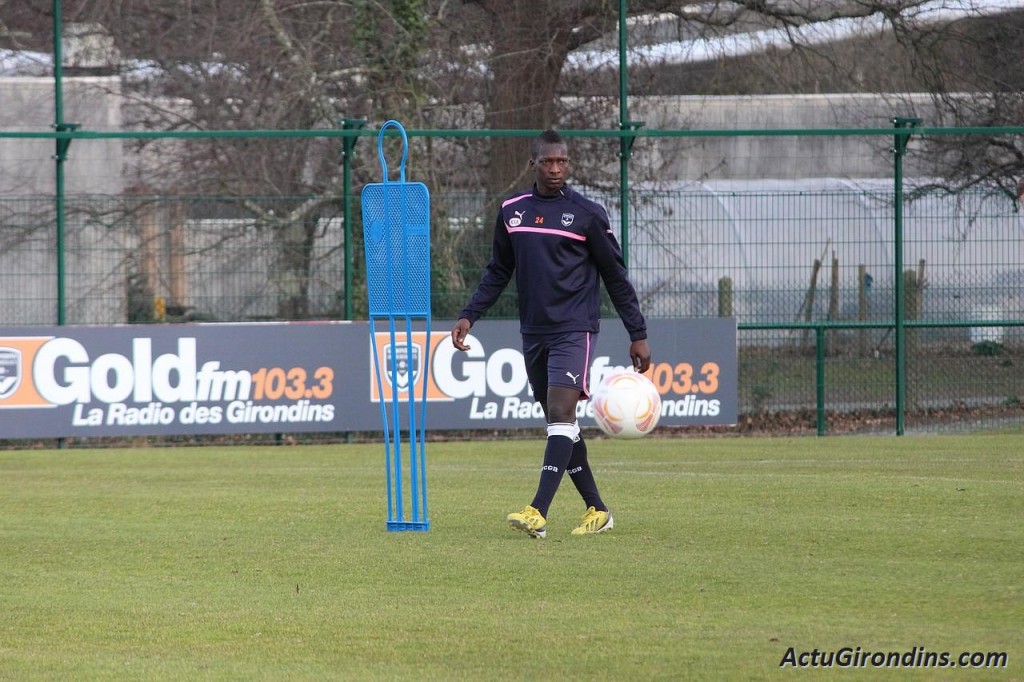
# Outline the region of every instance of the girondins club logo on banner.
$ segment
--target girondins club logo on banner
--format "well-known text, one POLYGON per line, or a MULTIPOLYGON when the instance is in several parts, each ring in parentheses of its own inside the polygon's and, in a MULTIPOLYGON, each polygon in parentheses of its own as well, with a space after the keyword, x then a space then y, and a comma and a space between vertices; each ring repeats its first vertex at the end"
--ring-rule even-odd
POLYGON ((414 331, 408 339, 404 333, 397 335, 393 344, 391 334, 387 332, 375 332, 377 358, 371 358, 368 369, 371 401, 390 400, 395 396, 400 400, 407 400, 410 391, 419 392, 426 386, 426 400, 450 402, 454 399, 439 387, 433 369, 439 346, 447 342, 450 347, 450 334, 446 332, 432 332, 429 337, 424 331, 414 331), (376 366, 380 367, 380 385, 376 375, 376 366))
POLYGON ((387 377, 393 388, 399 391, 407 391, 410 385, 415 385, 419 379, 422 353, 422 348, 415 344, 397 343, 393 345, 388 343, 383 349, 387 377))
POLYGON ((21 367, 22 355, 20 350, 8 347, 0 347, 0 400, 4 399, 14 394, 21 382, 22 374, 21 367))

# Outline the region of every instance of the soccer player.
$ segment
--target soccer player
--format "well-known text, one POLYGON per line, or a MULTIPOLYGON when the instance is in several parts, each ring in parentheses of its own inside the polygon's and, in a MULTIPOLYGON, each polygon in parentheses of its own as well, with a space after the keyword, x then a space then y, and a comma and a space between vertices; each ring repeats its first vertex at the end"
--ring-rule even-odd
POLYGON ((465 340, 470 329, 495 302, 515 273, 518 296, 521 335, 527 374, 537 400, 542 404, 547 423, 547 439, 537 492, 530 505, 506 517, 512 527, 537 538, 544 538, 549 507, 566 470, 587 507, 573 535, 599 533, 613 528, 613 517, 599 494, 576 417, 576 403, 589 397, 589 369, 600 320, 600 280, 605 286, 631 340, 629 352, 635 371, 645 372, 650 365, 651 353, 647 340, 646 324, 605 209, 567 185, 569 161, 567 144, 557 132, 548 129, 532 140, 529 166, 536 176, 533 188, 512 195, 502 203, 496 219, 491 257, 476 289, 450 334, 457 350, 469 350, 465 340))

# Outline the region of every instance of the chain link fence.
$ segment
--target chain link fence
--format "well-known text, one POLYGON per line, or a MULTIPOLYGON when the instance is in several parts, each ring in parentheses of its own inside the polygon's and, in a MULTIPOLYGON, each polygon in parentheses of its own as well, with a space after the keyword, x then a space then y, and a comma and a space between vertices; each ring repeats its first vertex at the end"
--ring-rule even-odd
MULTIPOLYGON (((607 206, 614 231, 621 236, 644 311, 651 318, 732 316, 739 327, 741 431, 806 432, 893 431, 899 378, 896 316, 904 317, 906 426, 909 430, 1019 428, 1024 421, 1024 225, 1019 196, 993 185, 953 190, 929 177, 913 176, 894 188, 890 138, 868 133, 859 152, 851 151, 848 134, 831 140, 856 164, 844 170, 841 158, 791 155, 778 161, 773 178, 722 169, 723 154, 752 155, 749 142, 723 134, 715 144, 677 132, 638 139, 633 155, 644 162, 630 181, 616 174, 618 140, 582 135, 571 143, 591 160, 575 179, 578 187, 607 206), (899 235, 903 263, 895 265, 899 235), (685 157, 686 176, 676 172, 685 157)), ((246 195, 214 191, 200 196, 158 192, 120 181, 110 167, 110 139, 74 141, 66 193, 29 192, 27 167, 41 177, 40 140, 6 139, 0 161, 7 171, 0 195, 0 326, 9 327, 56 324, 61 297, 66 324, 109 324, 330 319, 365 319, 359 191, 362 182, 380 180, 367 141, 363 141, 350 196, 334 191, 302 196, 246 195), (111 187, 83 193, 101 172, 111 187)), ((438 170, 456 159, 486 157, 486 138, 447 139, 441 134, 414 142, 409 179, 426 181, 432 192, 433 314, 438 326, 452 320, 471 294, 488 258, 497 196, 455 189, 436 190, 438 170)), ((504 293, 490 316, 515 318, 515 288, 504 293)), ((314 148, 328 160, 340 147, 336 141, 314 148)))

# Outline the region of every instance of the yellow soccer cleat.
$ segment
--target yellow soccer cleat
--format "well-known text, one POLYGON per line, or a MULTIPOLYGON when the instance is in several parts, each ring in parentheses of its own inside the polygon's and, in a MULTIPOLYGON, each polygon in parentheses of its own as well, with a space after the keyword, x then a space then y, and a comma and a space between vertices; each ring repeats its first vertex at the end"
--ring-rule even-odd
POLYGON ((516 512, 508 514, 507 521, 512 528, 522 531, 536 538, 544 538, 546 534, 546 520, 536 508, 528 505, 520 512, 516 512))
POLYGON ((609 511, 600 511, 591 506, 587 510, 582 517, 580 525, 573 529, 571 535, 583 535, 600 533, 609 530, 613 527, 613 519, 609 511))

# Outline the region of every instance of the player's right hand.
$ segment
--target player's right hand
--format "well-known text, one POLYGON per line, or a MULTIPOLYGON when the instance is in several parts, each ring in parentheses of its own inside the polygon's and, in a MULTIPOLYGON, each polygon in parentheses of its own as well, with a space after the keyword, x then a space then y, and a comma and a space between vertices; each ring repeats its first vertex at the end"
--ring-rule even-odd
POLYGON ((451 333, 452 342, 455 348, 461 351, 467 351, 471 347, 465 343, 465 339, 471 327, 470 321, 465 318, 460 318, 455 325, 451 333))

